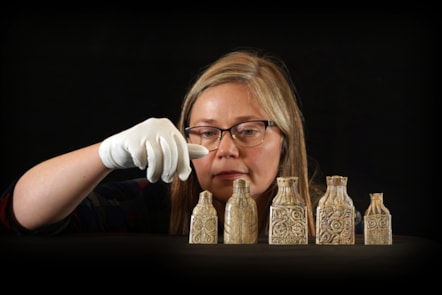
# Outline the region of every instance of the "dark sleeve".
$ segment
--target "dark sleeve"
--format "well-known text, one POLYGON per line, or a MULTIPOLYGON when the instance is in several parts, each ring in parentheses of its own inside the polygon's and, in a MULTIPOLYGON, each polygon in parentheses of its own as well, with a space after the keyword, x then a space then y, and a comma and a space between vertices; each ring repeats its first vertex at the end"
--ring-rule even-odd
POLYGON ((12 199, 12 190, 15 185, 16 181, 12 182, 8 188, 4 191, 0 197, 0 234, 18 234, 19 230, 16 226, 16 224, 12 215, 11 207, 12 199))
POLYGON ((18 225, 12 213, 11 206, 15 181, 6 189, 0 197, 0 234, 26 235, 54 235, 85 232, 91 233, 96 232, 135 232, 168 233, 170 210, 170 196, 168 187, 164 182, 150 183, 145 179, 134 179, 125 181, 104 183, 97 186, 79 205, 68 217, 57 223, 32 231, 25 230, 18 225))
POLYGON ((104 183, 99 185, 76 209, 72 214, 68 231, 73 232, 136 232, 159 233, 167 233, 169 228, 170 206, 170 196, 168 187, 164 182, 150 183, 145 179, 134 179, 125 181, 104 183))

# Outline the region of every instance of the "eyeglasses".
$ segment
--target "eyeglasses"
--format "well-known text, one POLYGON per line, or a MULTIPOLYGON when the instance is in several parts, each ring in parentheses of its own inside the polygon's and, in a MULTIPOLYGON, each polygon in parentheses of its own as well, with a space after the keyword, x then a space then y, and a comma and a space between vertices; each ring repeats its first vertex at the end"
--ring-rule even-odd
POLYGON ((210 126, 202 126, 188 127, 184 129, 186 135, 189 139, 191 143, 203 145, 210 151, 216 150, 219 146, 219 144, 225 131, 228 131, 238 147, 254 147, 263 143, 265 136, 267 127, 276 125, 274 121, 266 120, 252 120, 237 124, 227 129, 223 129, 210 126))

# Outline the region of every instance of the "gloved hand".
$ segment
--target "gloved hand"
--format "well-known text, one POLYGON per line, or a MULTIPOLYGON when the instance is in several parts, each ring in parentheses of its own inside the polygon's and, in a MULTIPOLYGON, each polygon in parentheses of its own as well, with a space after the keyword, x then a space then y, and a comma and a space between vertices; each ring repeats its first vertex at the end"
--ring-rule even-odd
POLYGON ((128 129, 107 138, 102 142, 99 148, 99 156, 106 167, 112 169, 132 168, 137 167, 142 170, 147 167, 147 178, 150 182, 154 182, 158 181, 160 177, 164 182, 171 182, 175 173, 178 173, 180 179, 184 181, 188 178, 191 172, 189 150, 192 151, 192 158, 197 158, 208 154, 208 150, 204 147, 199 145, 188 144, 183 136, 168 118, 150 118, 128 129))

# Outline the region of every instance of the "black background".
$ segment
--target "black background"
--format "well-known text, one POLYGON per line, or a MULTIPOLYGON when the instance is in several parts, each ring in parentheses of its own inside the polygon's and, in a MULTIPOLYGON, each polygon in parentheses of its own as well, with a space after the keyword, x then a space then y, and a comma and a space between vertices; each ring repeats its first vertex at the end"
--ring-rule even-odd
MULTIPOLYGON (((436 237, 439 194, 432 188, 434 181, 433 164, 438 157, 432 143, 438 134, 435 122, 435 73, 439 60, 436 36, 436 22, 431 13, 415 11, 383 13, 378 12, 326 13, 203 13, 198 14, 153 12, 138 10, 16 9, 3 11, 1 38, 1 127, 0 189, 4 188, 15 178, 40 161, 96 142, 152 116, 165 117, 177 122, 182 98, 195 77, 206 65, 231 50, 246 47, 260 48, 281 58, 286 62, 298 90, 306 123, 307 144, 310 155, 318 160, 324 174, 348 176, 348 192, 359 211, 364 212, 368 205, 370 192, 384 192, 384 203, 392 213, 393 233, 436 237)), ((108 178, 115 179, 145 175, 143 171, 116 171, 108 178)))

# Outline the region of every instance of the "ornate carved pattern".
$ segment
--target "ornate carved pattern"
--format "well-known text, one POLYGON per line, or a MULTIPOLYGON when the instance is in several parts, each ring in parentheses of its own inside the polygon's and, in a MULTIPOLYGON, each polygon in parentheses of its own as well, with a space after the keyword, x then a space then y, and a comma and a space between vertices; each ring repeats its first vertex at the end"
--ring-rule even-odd
POLYGON ((290 206, 273 206, 270 208, 271 220, 269 235, 269 244, 281 244, 285 245, 292 244, 308 244, 307 212, 305 207, 297 205, 292 205, 290 206))
POLYGON ((391 221, 391 215, 381 214, 375 215, 364 216, 364 232, 365 244, 368 245, 392 244, 391 221))
POLYGON ((354 209, 350 208, 347 206, 326 206, 328 207, 321 208, 317 211, 318 229, 316 239, 317 244, 329 244, 333 245, 344 244, 354 244, 354 209))
POLYGON ((217 217, 200 215, 193 215, 191 220, 190 243, 203 244, 216 244, 217 242, 218 233, 217 228, 218 228, 217 221, 217 217))

